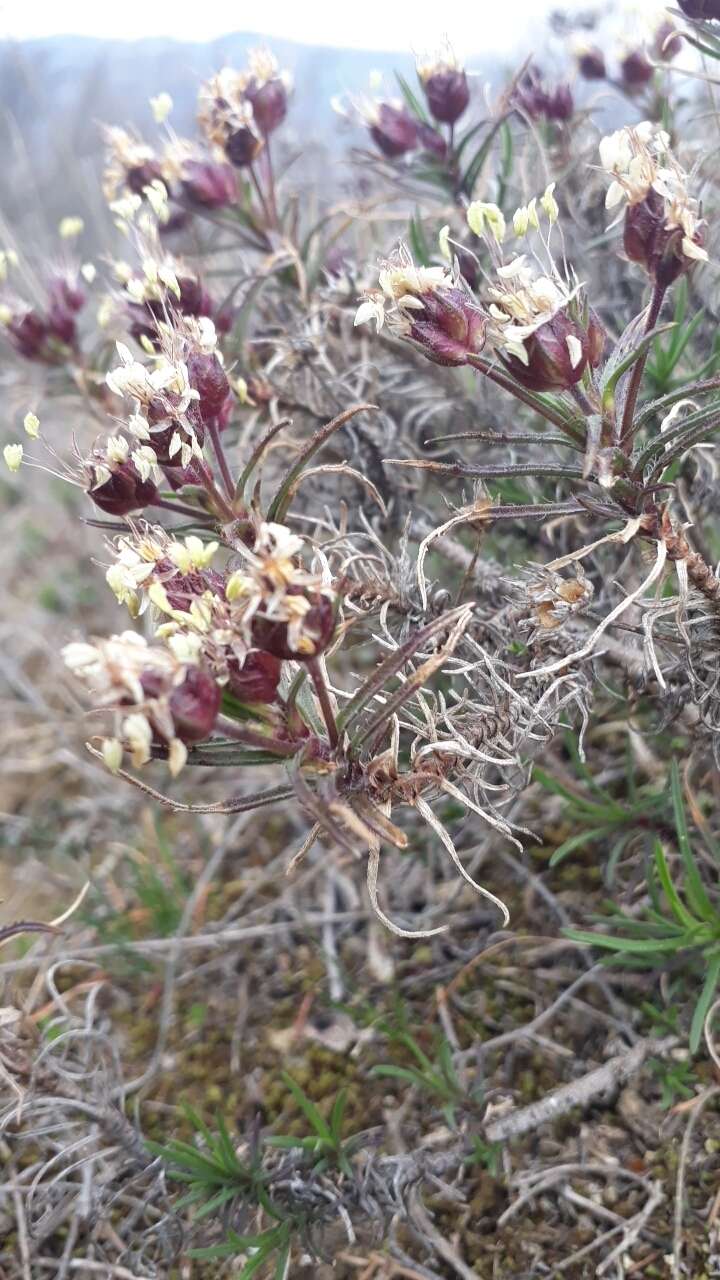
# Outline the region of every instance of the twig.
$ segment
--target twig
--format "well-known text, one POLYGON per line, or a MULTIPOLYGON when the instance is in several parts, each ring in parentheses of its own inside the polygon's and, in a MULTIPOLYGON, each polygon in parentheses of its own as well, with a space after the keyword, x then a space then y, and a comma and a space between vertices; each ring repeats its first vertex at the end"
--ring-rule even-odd
POLYGON ((649 1053, 659 1056, 665 1054, 679 1042, 675 1036, 659 1040, 645 1039, 638 1042, 628 1053, 616 1056, 603 1066, 566 1085, 561 1086, 535 1102, 497 1118, 485 1127, 485 1138, 491 1142, 499 1142, 522 1135, 560 1117, 576 1107, 585 1107, 597 1097, 614 1089, 638 1071, 649 1053))
POLYGON ((672 1266, 672 1280, 682 1280, 685 1269, 682 1264, 682 1236, 684 1205, 685 1177, 691 1141, 697 1123, 708 1102, 720 1094, 720 1087, 714 1085, 698 1096, 697 1102, 691 1113, 682 1141, 677 1173, 675 1197, 672 1266))
POLYGON ((439 1257, 463 1280, 477 1280, 477 1274, 475 1270, 466 1264, 456 1251, 435 1226, 422 1203, 417 1188, 413 1188, 408 1200, 409 1216, 428 1240, 439 1257))

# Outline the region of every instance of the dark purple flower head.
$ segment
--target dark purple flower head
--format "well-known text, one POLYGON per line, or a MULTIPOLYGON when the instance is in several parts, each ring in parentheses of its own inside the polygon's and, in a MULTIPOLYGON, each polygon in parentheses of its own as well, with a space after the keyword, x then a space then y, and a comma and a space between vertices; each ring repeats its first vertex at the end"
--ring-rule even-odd
POLYGON ((534 68, 530 68, 515 89, 513 102, 533 120, 544 119, 555 122, 562 123, 569 121, 573 117, 574 107, 573 96, 569 85, 560 83, 549 87, 534 68))
POLYGON ((639 48, 628 52, 622 60, 620 64, 621 79, 624 88, 631 93, 639 92, 653 79, 654 69, 644 50, 639 48))
POLYGON ((89 463, 90 486, 87 491, 90 498, 105 513, 116 516, 125 516, 131 513, 140 511, 154 501, 158 494, 157 486, 152 478, 143 479, 137 467, 130 457, 116 464, 106 465, 104 460, 98 460, 97 464, 89 463))
POLYGON ((234 655, 228 661, 228 689, 242 703, 259 703, 270 704, 275 700, 280 679, 281 669, 281 660, 272 654, 258 650, 253 650, 247 654, 242 664, 234 655))
POLYGON ((216 353, 192 352, 186 360, 190 385, 200 394, 196 404, 198 415, 203 423, 217 418, 223 411, 230 389, 226 373, 216 353))
POLYGON ((279 75, 260 83, 252 80, 246 89, 246 95, 253 108, 254 121, 262 134, 267 138, 283 121, 287 113, 288 99, 287 91, 284 81, 279 75))
POLYGON ((470 95, 466 72, 448 48, 436 58, 419 62, 417 69, 430 111, 436 121, 452 125, 458 121, 468 106, 470 95))
POLYGON ((539 326, 523 343, 527 362, 512 354, 504 354, 502 358, 506 366, 520 384, 535 392, 567 390, 581 380, 590 359, 592 349, 587 330, 569 314, 568 309, 560 309, 547 321, 539 326))
POLYGON ((398 158, 415 149, 418 142, 418 124, 404 107, 384 102, 376 104, 371 116, 368 117, 371 137, 382 154, 388 158, 398 158))
POLYGON ((237 182, 234 171, 230 165, 206 161, 190 160, 183 165, 182 190, 189 203, 208 209, 218 209, 236 203, 238 196, 237 182))
POLYGON ((140 675, 140 684, 148 701, 144 712, 160 740, 170 741, 174 736, 189 746, 207 738, 214 728, 220 708, 221 698, 220 687, 208 672, 196 665, 187 665, 179 682, 170 679, 170 673, 162 668, 149 667, 140 675))
POLYGON ((263 143, 261 138, 252 125, 247 123, 229 133, 225 143, 225 152, 230 163, 238 168, 245 168, 251 165, 262 148, 263 143))
POLYGON ((720 0, 678 0, 679 7, 686 17, 697 20, 709 20, 720 21, 720 0))
POLYGON ((458 366, 468 363, 468 357, 477 354, 484 348, 486 333, 486 318, 470 293, 458 283, 446 269, 441 267, 415 267, 406 249, 401 248, 394 259, 387 263, 380 273, 379 281, 381 288, 362 303, 355 317, 355 325, 374 320, 379 329, 387 319, 390 331, 419 345, 427 357, 437 363, 449 366, 458 366))
POLYGON ((589 46, 580 50, 577 55, 578 72, 585 80, 601 80, 605 78, 607 73, 605 59, 602 50, 596 47, 589 46))

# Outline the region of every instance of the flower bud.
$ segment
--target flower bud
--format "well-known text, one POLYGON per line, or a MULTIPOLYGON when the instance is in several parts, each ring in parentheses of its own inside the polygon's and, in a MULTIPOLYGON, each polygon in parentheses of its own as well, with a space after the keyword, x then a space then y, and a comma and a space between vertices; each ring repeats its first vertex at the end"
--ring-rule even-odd
POLYGON ((377 105, 370 128, 371 137, 382 154, 388 158, 397 158, 406 154, 417 146, 418 138, 418 129, 415 120, 403 107, 396 107, 384 102, 377 105))
POLYGON ((486 321, 468 294, 463 289, 452 287, 425 293, 422 299, 423 311, 411 311, 408 316, 409 328, 408 336, 423 347, 424 353, 436 363, 447 366, 459 366, 467 363, 468 355, 479 354, 485 343, 486 321))
POLYGON ((48 326, 44 318, 36 310, 29 310, 22 314, 12 315, 7 324, 8 337, 17 353, 29 360, 45 361, 49 359, 47 344, 50 335, 48 326))
POLYGON ((190 221, 190 215, 186 209, 172 201, 168 206, 168 215, 165 221, 160 224, 159 229, 160 237, 164 237, 180 231, 186 228, 190 221))
POLYGON ((287 113, 287 89, 281 76, 275 76, 260 84, 251 80, 244 93, 252 106, 254 119, 261 133, 266 137, 274 131, 283 121, 287 113))
POLYGON ((591 346, 587 331, 563 309, 558 311, 523 341, 527 362, 512 354, 502 354, 505 365, 521 385, 535 392, 567 390, 581 380, 590 358, 591 346))
POLYGON ((720 0, 678 0, 678 5, 687 18, 699 20, 707 20, 720 21, 720 0))
POLYGON ((600 48, 588 46, 579 52, 577 58, 578 71, 585 80, 600 80, 605 79, 607 73, 604 55, 600 48))
POLYGON ((169 740, 173 735, 186 744, 198 742, 208 737, 216 723, 221 701, 221 691, 215 680, 203 669, 195 665, 186 666, 181 683, 168 687, 168 672, 150 667, 143 671, 140 677, 141 688, 149 703, 146 709, 147 718, 161 739, 169 740))
POLYGON ((641 91, 653 78, 654 68, 642 49, 637 49, 629 52, 622 60, 620 66, 621 78, 623 86, 628 92, 633 93, 641 91))
POLYGON ((233 657, 228 660, 228 689, 242 703, 271 703, 275 700, 281 672, 281 660, 270 653, 259 651, 250 651, 241 665, 237 658, 233 657))
POLYGON ((145 163, 128 168, 125 172, 125 186, 135 195, 144 197, 146 187, 151 186, 153 182, 162 180, 162 168, 159 161, 149 159, 145 163))
MULTIPOLYGON (((87 491, 94 504, 109 515, 124 516, 142 509, 154 501, 158 492, 157 487, 152 479, 143 480, 133 461, 129 459, 114 466, 108 478, 99 484, 93 483, 87 491)), ((98 473, 91 465, 91 475, 95 481, 98 477, 98 473)), ((99 472, 100 478, 107 469, 103 466, 99 472)))
POLYGON ((417 136, 418 146, 423 150, 441 160, 445 159, 447 152, 447 143, 440 133, 435 129, 430 126, 423 123, 418 123, 417 128, 417 136))
POLYGON ((221 696, 220 688, 210 675, 199 667, 189 667, 182 683, 173 689, 169 698, 169 707, 175 729, 176 736, 186 743, 196 743, 208 737, 215 725, 220 708, 221 696))
POLYGON ((224 407, 229 391, 229 385, 225 370, 215 354, 207 354, 196 352, 187 357, 187 366, 190 385, 198 391, 200 399, 195 403, 199 417, 205 423, 218 417, 224 407))
POLYGON ((293 622, 277 621, 256 615, 252 623, 252 636, 254 645, 279 659, 300 661, 323 653, 331 641, 335 627, 335 612, 332 599, 318 591, 312 592, 300 586, 291 585, 286 588, 285 601, 294 598, 298 606, 297 613, 302 625, 296 642, 293 622))
POLYGON ((183 166, 182 191, 190 203, 208 209, 218 209, 236 203, 238 198, 237 181, 233 170, 230 165, 190 160, 183 166))
MULTIPOLYGON (((163 472, 172 490, 177 492, 186 486, 198 488, 203 486, 204 477, 203 470, 198 460, 192 460, 187 467, 169 465, 161 461, 163 472)), ((196 424, 195 429, 196 436, 198 433, 196 424)))
POLYGON ((225 152, 230 163, 238 168, 250 167, 263 145, 262 140, 250 125, 246 124, 231 133, 225 143, 225 152))
POLYGON ((229 390, 223 402, 217 415, 217 427, 220 432, 224 431, 230 423, 235 409, 236 402, 236 398, 230 390, 229 390))
POLYGON ((470 95, 465 69, 440 66, 436 69, 430 70, 425 74, 421 73, 421 80, 430 112, 437 121, 451 125, 456 123, 468 106, 470 95))
POLYGON ((642 201, 627 206, 624 224, 623 242, 626 255, 632 261, 640 264, 661 287, 668 287, 692 266, 693 256, 688 254, 688 249, 695 245, 699 251, 697 256, 702 258, 705 235, 704 224, 695 222, 692 236, 688 238, 681 226, 668 227, 664 199, 651 187, 642 201))
POLYGON ((69 348, 74 348, 77 344, 77 328, 73 311, 59 300, 52 301, 48 310, 46 322, 50 335, 69 348))
POLYGON ((514 93, 514 103, 533 120, 544 118, 549 121, 565 122, 571 119, 574 111, 574 102, 570 86, 561 84, 550 89, 546 87, 537 71, 531 68, 521 80, 514 93))

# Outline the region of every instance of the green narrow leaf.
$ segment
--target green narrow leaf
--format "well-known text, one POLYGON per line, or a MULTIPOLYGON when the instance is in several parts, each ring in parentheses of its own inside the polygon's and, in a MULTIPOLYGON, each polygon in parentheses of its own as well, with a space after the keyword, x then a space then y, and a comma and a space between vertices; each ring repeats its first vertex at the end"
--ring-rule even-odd
POLYGON ((710 960, 700 996, 694 1010, 689 1039, 689 1047, 692 1054, 697 1052, 701 1042, 706 1016, 714 1000, 716 991, 720 982, 720 952, 714 954, 710 960))
POLYGON ((342 1088, 338 1093, 335 1099, 329 1119, 329 1126, 336 1143, 339 1144, 342 1136, 342 1129, 343 1121, 347 1100, 347 1089, 342 1088))
POLYGON ((294 482, 300 475, 309 461, 334 433, 359 412, 375 410, 377 406, 367 403, 361 403, 350 407, 317 431, 301 452, 296 462, 285 475, 275 496, 269 506, 267 517, 268 522, 282 522, 285 517, 294 482))
POLYGON ((603 827, 584 831, 567 839, 555 849, 549 861, 549 866, 553 867, 559 864, 568 854, 607 834, 607 828, 603 827))
POLYGON ((671 910, 679 924, 687 928, 692 928, 697 923, 693 917, 684 905, 672 881, 661 842, 656 839, 654 850, 655 864, 660 881, 671 910))
POLYGON ((308 1121, 322 1140, 332 1146, 333 1142, 332 1135, 326 1122, 317 1108, 298 1083, 286 1072, 282 1072, 282 1078, 284 1082, 308 1121))
POLYGON ((433 127, 430 119, 419 100, 402 74, 396 71, 395 74, 401 93, 411 113, 424 124, 433 127))
POLYGON ((709 898, 691 849, 684 809, 682 786, 677 760, 673 759, 670 770, 672 801, 679 846, 687 878, 686 894, 691 907, 704 921, 713 922, 718 921, 718 914, 709 898))

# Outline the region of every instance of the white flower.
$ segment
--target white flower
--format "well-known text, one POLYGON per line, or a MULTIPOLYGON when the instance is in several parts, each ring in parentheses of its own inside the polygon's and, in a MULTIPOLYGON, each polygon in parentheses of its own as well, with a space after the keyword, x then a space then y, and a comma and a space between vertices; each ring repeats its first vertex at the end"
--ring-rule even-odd
POLYGON ((678 230, 682 232, 681 247, 683 255, 693 260, 707 260, 707 251, 697 242, 700 225, 697 203, 688 192, 686 174, 670 151, 668 134, 650 122, 646 121, 633 127, 628 126, 602 139, 599 145, 601 165, 612 178, 606 197, 606 208, 612 209, 626 202, 631 206, 641 203, 653 191, 662 198, 664 206, 664 226, 669 231, 678 230))
POLYGON ((81 265, 80 272, 83 278, 88 284, 92 284, 96 277, 97 272, 94 264, 89 261, 81 265))
POLYGON ((122 743, 116 738, 110 738, 103 741, 101 750, 104 763, 111 773, 117 773, 121 765, 123 756, 123 750, 122 743))
POLYGON ((385 316, 384 303, 381 297, 376 296, 369 297, 362 302, 358 308, 354 320, 354 327, 374 320, 378 331, 383 327, 385 316))
POLYGON ((168 192, 164 183, 159 179, 155 179, 144 187, 143 192, 146 198, 159 222, 164 223, 169 222, 170 212, 168 200, 168 192))
POLYGON ((84 228, 84 222, 82 218, 78 216, 66 216, 61 219, 58 229, 61 239, 70 239, 75 238, 83 232, 84 228))
POLYGON ((572 368, 575 369, 581 362, 583 355, 583 349, 580 340, 574 335, 567 335, 565 340, 570 358, 572 368))
POLYGON ((182 573, 188 573, 195 569, 201 569, 208 566, 219 547, 219 542, 203 543, 201 539, 195 535, 190 535, 184 539, 184 544, 177 542, 170 542, 167 553, 169 557, 182 573))
POLYGON ((497 243, 502 243, 506 232, 506 225, 504 215, 496 204, 479 201, 474 201, 469 205, 466 215, 467 221, 471 231, 478 236, 483 236, 486 224, 497 243))
POLYGON ((540 199, 540 204, 548 219, 551 225, 557 221, 559 214, 559 208, 554 196, 554 191, 556 184, 553 182, 547 186, 543 195, 540 199))
POLYGON ((187 748, 180 738, 174 737, 170 743, 168 755, 168 765, 170 773, 174 777, 178 775, 186 763, 188 754, 187 748))
POLYGON ((150 105, 154 119, 157 124, 163 124, 173 109, 173 100, 170 94, 166 92, 161 93, 149 99, 150 105))
POLYGON ((157 481, 161 478, 157 462, 157 457, 153 449, 147 445, 143 445, 136 449, 132 453, 132 460, 142 480, 146 482, 151 478, 157 481))
POLYGON ((106 447, 106 457, 109 463, 122 464, 127 460, 130 452, 130 448, 127 440, 122 436, 109 437, 106 447))
POLYGON ((151 748, 153 736, 152 728, 146 716, 139 713, 133 713, 123 720, 123 734, 129 746, 133 765, 138 768, 151 758, 151 748))
POLYGON ((35 439, 38 437, 40 429, 40 422, 38 417, 32 412, 28 412, 25 416, 23 422, 24 429, 26 433, 30 438, 35 439))
POLYGON ((23 446, 21 443, 7 444, 3 450, 3 455, 5 463, 9 470, 13 473, 18 472, 23 460, 23 446))

